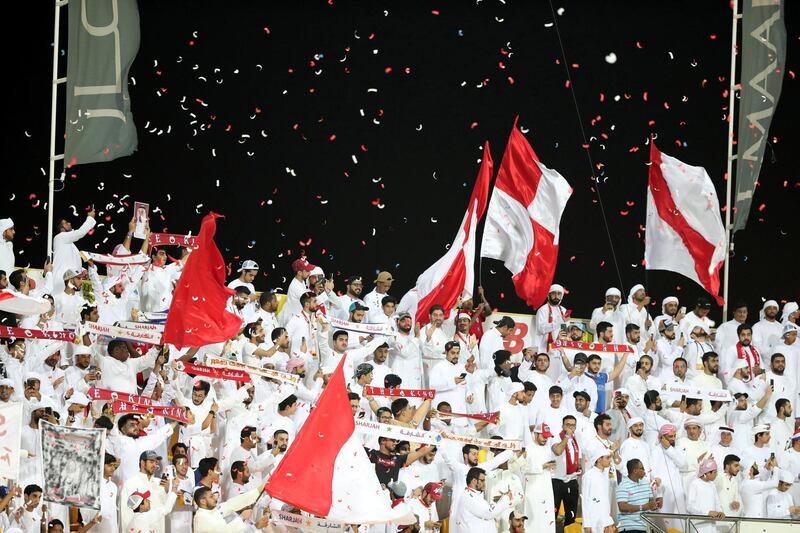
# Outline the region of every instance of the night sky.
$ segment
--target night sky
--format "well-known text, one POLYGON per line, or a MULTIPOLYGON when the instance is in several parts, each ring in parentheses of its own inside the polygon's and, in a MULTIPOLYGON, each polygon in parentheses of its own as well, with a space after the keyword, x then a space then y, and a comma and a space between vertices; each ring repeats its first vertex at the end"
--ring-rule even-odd
MULTIPOLYGON (((218 223, 217 243, 234 271, 248 257, 262 264, 257 289, 287 288, 291 262, 301 254, 335 275, 339 289, 345 276, 361 273, 370 282, 378 270, 391 270, 397 282, 390 292, 400 298, 418 275, 443 254, 457 231, 478 170, 482 144, 488 139, 498 169, 514 117, 544 164, 559 171, 575 189, 561 223, 561 247, 555 280, 569 289, 564 304, 582 318, 603 302, 604 289, 644 283, 656 300, 675 293, 689 308, 702 290, 690 280, 668 272, 646 272, 642 266, 649 135, 664 153, 706 168, 724 205, 731 8, 727 1, 675 1, 654 3, 557 1, 553 4, 598 184, 594 184, 548 1, 348 2, 144 1, 140 1, 142 43, 130 77, 132 108, 139 135, 139 150, 131 157, 68 169, 64 190, 56 194, 56 218, 84 212, 92 203, 102 212, 96 232, 82 241, 82 249, 109 252, 124 236, 134 200, 151 203, 153 232, 197 233, 202 216, 211 209, 227 217, 218 223), (602 199, 619 270, 616 266, 597 195, 602 199)), ((40 267, 46 251, 47 158, 49 143, 53 3, 25 2, 26 36, 21 40, 4 34, 7 99, 5 110, 6 165, 0 215, 16 220, 18 264, 40 267)), ((797 158, 798 37, 800 5, 787 1, 788 68, 747 230, 736 233, 730 299, 747 301, 754 312, 764 299, 797 300, 799 184, 797 158)), ((492 305, 506 311, 526 312, 500 262, 485 260, 482 281, 492 305)), ((66 24, 62 24, 62 48, 66 43, 66 24)), ((58 126, 63 129, 63 98, 58 126)))

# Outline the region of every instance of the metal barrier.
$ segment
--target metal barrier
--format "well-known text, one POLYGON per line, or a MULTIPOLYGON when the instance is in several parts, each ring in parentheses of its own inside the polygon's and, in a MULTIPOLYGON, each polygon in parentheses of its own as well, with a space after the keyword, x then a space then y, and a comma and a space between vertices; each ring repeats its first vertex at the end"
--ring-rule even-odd
POLYGON ((683 523, 682 532, 687 533, 695 533, 705 531, 712 522, 719 533, 747 533, 753 531, 765 531, 771 533, 781 533, 785 531, 800 531, 800 520, 788 520, 746 517, 727 517, 723 519, 713 519, 708 516, 664 513, 644 512, 640 514, 647 526, 648 533, 666 533, 673 528, 666 527, 662 524, 664 520, 679 521, 683 523), (726 529, 722 527, 722 523, 730 523, 730 527, 726 529))

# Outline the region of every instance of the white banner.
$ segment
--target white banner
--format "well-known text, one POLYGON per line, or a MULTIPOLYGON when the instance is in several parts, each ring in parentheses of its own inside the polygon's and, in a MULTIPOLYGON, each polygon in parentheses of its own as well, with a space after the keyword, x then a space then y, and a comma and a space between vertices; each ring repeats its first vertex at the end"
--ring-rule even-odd
POLYGON ((130 329, 121 327, 95 323, 96 322, 86 322, 78 326, 79 336, 83 336, 86 332, 114 338, 119 338, 135 342, 139 342, 157 345, 161 345, 162 332, 158 331, 150 331, 134 329, 130 329))
POLYGON ((499 440, 474 437, 445 432, 440 433, 405 427, 380 423, 361 419, 355 419, 355 428, 357 432, 373 436, 380 436, 413 442, 432 445, 440 445, 443 440, 449 440, 463 444, 472 444, 480 447, 518 450, 522 449, 521 441, 513 440, 499 440))
POLYGON ((165 324, 163 323, 137 322, 131 321, 122 321, 117 323, 119 327, 132 330, 143 331, 159 332, 163 333, 165 329, 165 324))
POLYGON ((150 260, 147 254, 140 253, 134 254, 117 255, 109 254, 101 254, 84 251, 80 253, 85 261, 91 260, 98 263, 115 266, 121 266, 142 265, 147 264, 150 260))
POLYGON ((678 385, 677 384, 667 386, 667 392, 668 392, 676 396, 686 396, 687 398, 708 400, 713 401, 730 402, 734 399, 730 391, 726 389, 708 389, 695 387, 687 385, 678 385))
POLYGON ((323 533, 341 531, 346 531, 349 527, 341 522, 328 520, 311 516, 306 516, 272 509, 270 521, 275 524, 292 528, 306 532, 319 532, 323 533))
POLYGON ((389 324, 369 324, 355 323, 332 317, 326 317, 327 320, 335 330, 344 330, 349 332, 353 332, 365 335, 376 335, 393 336, 395 333, 389 324))
POLYGON ((0 406, 0 477, 15 480, 19 480, 20 449, 23 407, 21 402, 13 402, 0 406))
POLYGON ((250 365, 227 359, 214 357, 209 357, 206 362, 208 366, 216 368, 225 368, 242 371, 252 375, 256 375, 278 380, 289 384, 296 385, 300 382, 300 377, 296 375, 256 366, 250 365))

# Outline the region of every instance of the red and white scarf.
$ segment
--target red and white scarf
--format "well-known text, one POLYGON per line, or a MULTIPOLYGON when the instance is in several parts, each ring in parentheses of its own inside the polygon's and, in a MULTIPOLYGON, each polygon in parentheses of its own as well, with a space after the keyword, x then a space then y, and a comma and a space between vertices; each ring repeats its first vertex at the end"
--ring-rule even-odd
POLYGON ((760 355, 751 343, 748 347, 750 348, 752 355, 750 355, 745 351, 744 347, 741 342, 737 342, 736 346, 737 354, 737 359, 743 359, 747 361, 750 375, 750 380, 754 379, 753 378, 753 366, 760 366, 760 355))
MULTIPOLYGON (((579 446, 577 440, 573 434, 567 442, 565 460, 566 458, 566 473, 567 475, 576 473, 580 468, 579 458, 580 454, 579 446)), ((559 435, 563 440, 565 436, 565 431, 562 431, 559 435)))

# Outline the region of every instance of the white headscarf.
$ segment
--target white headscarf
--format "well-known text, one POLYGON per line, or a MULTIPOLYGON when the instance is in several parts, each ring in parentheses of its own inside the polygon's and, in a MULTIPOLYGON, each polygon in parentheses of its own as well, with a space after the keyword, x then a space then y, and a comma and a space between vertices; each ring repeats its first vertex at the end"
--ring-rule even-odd
POLYGON ((630 289, 627 301, 630 305, 635 305, 635 302, 633 301, 633 297, 636 292, 641 289, 644 290, 644 286, 641 284, 637 284, 630 289))
POLYGON ((608 288, 605 294, 606 297, 611 296, 616 296, 621 298, 621 292, 618 288, 614 287, 608 288))
POLYGON ((668 303, 674 303, 678 304, 679 302, 678 298, 674 296, 669 296, 665 298, 664 298, 662 302, 662 313, 666 314, 666 312, 665 308, 668 303))
POLYGON ((800 309, 797 302, 787 302, 784 306, 782 311, 781 322, 787 322, 789 316, 800 309))
POLYGON ((558 292, 562 293, 562 296, 565 292, 564 287, 558 284, 552 284, 548 290, 548 294, 554 292, 558 292))
POLYGON ((12 219, 10 218, 6 218, 4 219, 0 219, 0 234, 4 233, 7 229, 12 228, 14 227, 14 223, 12 219))
POLYGON ((763 305, 761 310, 759 314, 759 317, 762 321, 765 317, 765 309, 768 307, 775 307, 779 309, 780 307, 776 300, 767 300, 763 305))

